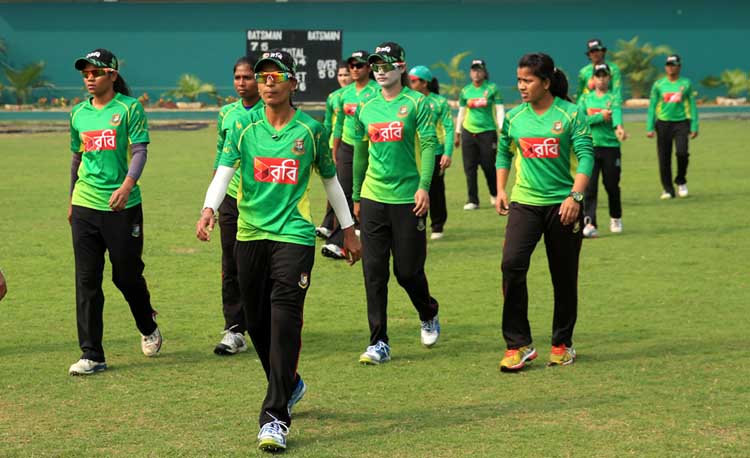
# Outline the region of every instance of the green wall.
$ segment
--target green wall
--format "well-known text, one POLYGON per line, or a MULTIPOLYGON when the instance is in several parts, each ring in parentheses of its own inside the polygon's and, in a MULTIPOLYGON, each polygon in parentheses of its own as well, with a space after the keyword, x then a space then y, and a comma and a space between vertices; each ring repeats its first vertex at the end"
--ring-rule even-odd
MULTIPOLYGON (((744 48, 750 36, 750 1, 642 1, 619 2, 613 7, 609 1, 445 1, 428 4, 407 2, 285 3, 220 4, 114 3, 0 3, 0 33, 9 47, 7 60, 15 66, 43 59, 47 64, 46 78, 59 87, 51 93, 69 97, 82 94, 79 75, 72 68, 72 60, 91 49, 102 46, 113 50, 124 63, 122 74, 137 94, 148 91, 153 98, 171 88, 181 73, 189 72, 217 85, 224 95, 231 95, 231 66, 244 51, 246 28, 343 29, 345 52, 360 48, 371 49, 381 41, 398 41, 406 50, 409 65, 432 64, 466 50, 487 60, 492 79, 503 88, 507 100, 515 100, 515 67, 519 57, 529 51, 547 51, 572 78, 587 61, 584 55, 585 41, 596 36, 612 49, 617 39, 639 35, 642 41, 670 45, 683 56, 683 74, 697 81, 728 68, 750 69, 750 54, 744 48)), ((41 89, 34 97, 47 94, 41 89)))

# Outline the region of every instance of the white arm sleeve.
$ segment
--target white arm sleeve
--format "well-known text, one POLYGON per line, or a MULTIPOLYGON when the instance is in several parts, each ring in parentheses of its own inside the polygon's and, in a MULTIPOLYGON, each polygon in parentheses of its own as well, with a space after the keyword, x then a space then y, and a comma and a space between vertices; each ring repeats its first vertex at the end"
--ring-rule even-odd
POLYGON ((497 120, 498 130, 501 130, 503 125, 505 113, 504 105, 502 104, 497 104, 496 106, 495 104, 496 110, 497 120))
POLYGON ((466 113, 466 107, 460 107, 459 110, 457 117, 455 129, 455 132, 460 134, 461 132, 462 126, 466 113))
POLYGON ((220 165, 216 170, 216 172, 207 191, 204 203, 202 208, 211 208, 216 213, 223 200, 230 182, 235 172, 234 168, 220 165))
POLYGON ((322 178, 322 180, 327 196, 329 202, 334 211, 342 230, 355 225, 347 203, 346 197, 340 184, 335 174, 332 178, 322 178))

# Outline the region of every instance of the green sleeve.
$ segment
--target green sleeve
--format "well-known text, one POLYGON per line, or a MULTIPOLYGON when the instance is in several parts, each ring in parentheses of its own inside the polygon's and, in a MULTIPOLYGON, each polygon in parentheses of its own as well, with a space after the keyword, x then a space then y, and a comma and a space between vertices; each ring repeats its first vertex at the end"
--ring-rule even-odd
POLYGON ((502 127, 498 142, 496 160, 496 164, 495 162, 496 169, 510 169, 512 160, 511 146, 512 140, 509 134, 510 126, 510 122, 508 114, 506 114, 502 127))
POLYGON ((353 167, 352 176, 353 180, 352 193, 352 200, 357 203, 360 199, 360 195, 361 189, 369 163, 369 140, 365 139, 365 132, 364 127, 359 118, 360 106, 355 114, 354 121, 354 125, 355 139, 353 157, 353 167))
POLYGON ((584 73, 586 66, 579 71, 578 78, 578 86, 576 96, 576 100, 579 100, 587 84, 587 80, 585 78, 585 71, 584 73))
MULTIPOLYGON (((335 103, 338 109, 338 116, 336 116, 335 122, 333 130, 333 138, 339 139, 342 137, 344 121, 346 117, 343 106, 344 100, 344 93, 342 92, 337 99, 335 103)), ((352 85, 348 86, 351 87, 352 85)), ((336 109, 336 107, 333 108, 336 109)))
POLYGON ((139 101, 134 101, 129 109, 128 130, 128 137, 131 144, 142 143, 150 143, 147 119, 143 108, 139 101))
POLYGON ((579 107, 577 112, 574 117, 571 127, 571 143, 575 154, 578 159, 578 164, 576 172, 591 176, 594 161, 593 144, 592 136, 590 128, 584 120, 585 113, 579 107))
POLYGON ((333 93, 327 97, 326 104, 326 108, 325 112, 323 125, 325 129, 329 136, 330 136, 333 127, 334 99, 336 98, 333 93))
POLYGON ((314 141, 316 145, 316 156, 314 159, 314 167, 322 178, 333 178, 336 174, 336 167, 333 161, 327 138, 328 130, 324 127, 321 126, 314 135, 314 141))
POLYGON ((224 145, 225 139, 225 132, 222 127, 223 119, 225 115, 223 110, 219 112, 217 123, 217 142, 216 155, 213 167, 215 171, 218 167, 220 159, 224 145))
POLYGON ((658 102, 659 98, 659 91, 657 87, 657 82, 655 82, 652 87, 650 95, 650 100, 647 117, 646 128, 647 132, 653 132, 655 127, 655 118, 656 106, 658 102))
POLYGON ((612 91, 616 97, 617 101, 622 101, 622 79, 620 69, 616 66, 612 66, 612 91))
POLYGON ((81 153, 82 151, 80 138, 80 134, 73 124, 73 117, 75 113, 71 112, 70 121, 70 133, 71 137, 70 148, 72 152, 77 153, 81 153))
POLYGON ((467 103, 467 101, 464 95, 464 89, 466 88, 464 88, 460 90, 458 102, 460 107, 466 107, 467 103))
POLYGON ((242 129, 238 128, 233 128, 228 132, 223 145, 218 165, 238 168, 241 160, 239 149, 239 139, 242 129))
POLYGON ((589 126, 604 122, 603 114, 597 113, 593 115, 588 115, 586 103, 586 95, 583 95, 578 101, 578 105, 584 115, 587 122, 589 126))
POLYGON ((502 95, 500 91, 496 85, 493 85, 493 91, 494 103, 495 105, 499 105, 503 104, 503 99, 502 95))
POLYGON ((695 98, 693 94, 692 84, 690 84, 687 91, 688 95, 689 109, 690 109, 691 129, 690 127, 691 132, 698 132, 699 126, 697 107, 695 98))
POLYGON ((449 157, 452 157, 455 131, 454 133, 454 124, 453 120, 450 106, 448 103, 447 99, 443 101, 443 109, 441 121, 445 130, 445 141, 444 150, 443 154, 449 157))
POLYGON ((420 178, 419 188, 429 192, 435 164, 435 154, 437 150, 437 144, 438 144, 431 112, 425 98, 422 98, 418 103, 416 120, 417 124, 417 136, 419 143, 421 157, 420 178))
POLYGON ((611 106, 612 114, 612 125, 615 127, 623 125, 622 109, 621 104, 622 104, 621 99, 616 95, 618 94, 613 94, 613 98, 611 106))

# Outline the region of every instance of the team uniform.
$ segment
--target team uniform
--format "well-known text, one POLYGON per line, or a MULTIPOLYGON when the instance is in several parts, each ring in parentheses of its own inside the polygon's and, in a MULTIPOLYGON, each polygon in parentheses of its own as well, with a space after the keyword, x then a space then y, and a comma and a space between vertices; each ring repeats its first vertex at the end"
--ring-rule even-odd
POLYGON ((573 331, 577 315, 577 283, 579 254, 582 241, 582 213, 577 221, 566 226, 562 225, 559 213, 560 205, 570 194, 576 173, 591 174, 593 158, 591 133, 584 114, 575 104, 556 98, 550 108, 542 115, 537 115, 529 103, 523 103, 507 113, 498 147, 496 165, 498 169, 510 169, 512 161, 515 165, 516 177, 510 198, 510 210, 506 229, 502 263, 504 303, 502 327, 508 350, 531 346, 532 338, 528 317, 528 295, 526 279, 532 253, 539 240, 543 235, 554 291, 554 312, 552 345, 571 347, 573 331))
MULTIPOLYGON (((333 148, 333 129, 341 110, 340 103, 342 92, 349 86, 344 86, 330 93, 326 100, 326 107, 323 125, 329 137, 329 147, 333 148)), ((331 230, 334 225, 334 211, 329 205, 322 223, 321 222, 321 227, 331 230)))
POLYGON ((621 173, 621 155, 620 142, 615 133, 615 127, 622 124, 622 111, 620 101, 615 93, 609 91, 600 96, 596 94, 596 90, 582 95, 578 103, 586 117, 586 121, 591 129, 594 151, 594 164, 585 193, 584 208, 584 219, 590 222, 593 226, 597 226, 596 209, 597 209, 598 179, 600 172, 608 197, 610 218, 618 219, 622 217, 621 193, 619 185, 621 173), (612 110, 611 121, 605 121, 602 114, 602 110, 612 110))
POLYGON ((438 311, 438 303, 430 294, 424 267, 426 256, 425 219, 414 214, 414 196, 418 189, 429 191, 435 163, 434 159, 437 140, 427 98, 422 94, 404 87, 397 97, 388 101, 379 93, 359 106, 353 118, 356 138, 361 140, 356 146, 354 164, 353 200, 360 203, 360 221, 364 280, 366 292, 371 346, 388 345, 387 314, 388 281, 390 272, 389 260, 392 252, 394 260, 394 272, 399 284, 406 290, 423 323, 436 319, 438 311))
POLYGON ((261 426, 277 421, 290 425, 291 421, 289 405, 292 394, 302 383, 296 371, 300 351, 304 299, 310 283, 314 257, 315 236, 308 196, 309 181, 313 168, 324 178, 333 178, 336 172, 328 147, 328 137, 323 126, 299 109, 286 126, 277 132, 269 123, 264 110, 257 110, 239 119, 223 149, 219 162, 221 166, 239 166, 240 184, 237 195, 239 213, 235 253, 242 301, 247 319, 248 332, 268 378, 268 387, 259 418, 261 426))
POLYGON ((440 162, 443 155, 452 157, 453 147, 454 125, 450 107, 446 98, 431 92, 427 97, 427 103, 432 113, 438 143, 436 149, 434 169, 429 193, 430 199, 430 210, 431 226, 433 233, 441 233, 447 220, 447 208, 445 194, 444 172, 440 167, 440 162))
MULTIPOLYGON (((580 69, 578 76, 578 83, 576 99, 578 101, 584 95, 595 91, 594 80, 594 69, 595 65, 592 63, 589 64, 580 69)), ((620 103, 622 102, 622 81, 621 72, 618 66, 614 63, 610 61, 605 61, 606 65, 609 67, 611 79, 610 90, 620 103)))
POLYGON ((675 194, 672 179, 671 155, 673 141, 675 145, 677 164, 677 173, 674 179, 674 184, 685 185, 689 159, 688 146, 688 135, 692 132, 698 132, 698 116, 696 102, 692 94, 693 90, 690 79, 680 77, 672 83, 666 76, 655 82, 651 89, 647 123, 647 132, 656 131, 660 177, 663 189, 673 197, 675 194))
POLYGON ((148 336, 157 330, 148 288, 142 274, 145 267, 141 257, 143 248, 143 218, 140 187, 136 184, 133 188, 124 210, 115 212, 109 206, 109 198, 122 184, 127 177, 130 145, 138 143, 146 144, 150 142, 147 122, 143 108, 135 98, 116 93, 114 98, 103 108, 95 108, 89 99, 72 108, 70 119, 71 151, 82 155, 72 195, 72 216, 71 221, 75 262, 77 316, 79 344, 83 354, 81 358, 103 363, 106 357, 102 346, 104 297, 102 286, 105 250, 109 252, 113 282, 122 293, 129 305, 141 335, 148 336))
POLYGON ((466 177, 468 194, 467 203, 479 204, 477 177, 477 166, 481 167, 485 176, 490 195, 494 198, 497 193, 494 163, 497 140, 498 121, 496 117, 495 105, 503 105, 502 94, 494 83, 484 81, 479 87, 469 84, 462 89, 459 96, 459 106, 466 109, 466 114, 461 127, 461 140, 463 164, 466 177))
MULTIPOLYGON (((237 197, 240 180, 240 173, 238 169, 230 183, 225 197, 219 209, 219 219, 222 253, 222 302, 225 321, 224 329, 241 334, 246 330, 245 319, 241 304, 239 286, 237 278, 237 266, 234 254, 234 247, 236 239, 238 214, 237 203, 237 197)), ((217 123, 217 151, 213 167, 215 171, 218 167, 226 141, 231 131, 242 117, 247 116, 249 112, 255 111, 263 108, 264 104, 261 99, 252 107, 245 107, 241 99, 223 106, 220 110, 217 123)))

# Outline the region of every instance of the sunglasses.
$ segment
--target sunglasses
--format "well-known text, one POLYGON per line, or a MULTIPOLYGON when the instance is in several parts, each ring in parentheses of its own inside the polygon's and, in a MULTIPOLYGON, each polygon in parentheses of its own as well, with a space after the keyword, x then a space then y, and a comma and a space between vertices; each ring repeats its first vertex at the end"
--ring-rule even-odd
POLYGON ((110 72, 114 71, 110 69, 101 68, 97 68, 99 69, 91 70, 82 70, 81 73, 83 78, 86 79, 92 76, 96 78, 103 76, 110 72))
POLYGON ((348 64, 349 68, 360 69, 364 68, 367 64, 361 63, 350 63, 348 64))
POLYGON ((285 82, 293 78, 295 76, 291 73, 287 72, 257 72, 255 76, 256 81, 261 84, 268 84, 269 79, 275 83, 280 83, 285 82))
POLYGON ((403 64, 395 63, 381 63, 379 64, 373 64, 371 65, 373 72, 378 73, 380 72, 387 73, 396 69, 402 68, 403 64))

